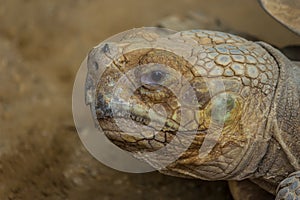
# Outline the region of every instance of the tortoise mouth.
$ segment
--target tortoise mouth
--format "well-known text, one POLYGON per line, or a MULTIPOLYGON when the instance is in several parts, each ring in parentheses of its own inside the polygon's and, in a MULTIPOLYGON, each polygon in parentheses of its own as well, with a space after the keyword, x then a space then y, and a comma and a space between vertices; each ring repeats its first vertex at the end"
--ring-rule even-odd
POLYGON ((124 150, 132 152, 139 151, 156 151, 162 148, 168 144, 180 134, 189 135, 201 134, 205 135, 206 132, 198 130, 198 127, 193 129, 182 127, 178 123, 168 116, 165 116, 153 109, 149 108, 142 104, 136 104, 124 103, 120 98, 118 102, 103 103, 98 105, 96 108, 97 121, 108 139, 124 150))
POLYGON ((102 103, 98 104, 96 110, 97 120, 100 121, 103 119, 121 119, 130 120, 140 125, 150 127, 157 131, 163 130, 164 131, 174 132, 179 130, 184 131, 193 131, 191 130, 181 128, 179 124, 175 121, 167 116, 160 113, 144 104, 134 103, 128 103, 119 99, 118 102, 102 103))
MULTIPOLYGON (((149 127, 145 130, 141 131, 137 130, 130 125, 127 120, 132 120, 128 118, 107 118, 98 120, 99 124, 107 138, 113 143, 122 149, 131 152, 150 152, 157 151, 169 144, 176 138, 178 139, 177 135, 180 134, 189 135, 193 135, 193 131, 182 131, 160 130, 156 130, 153 128, 149 127), (120 128, 119 124, 122 124, 122 127, 120 128), (116 120, 120 120, 117 124, 116 120)), ((135 121, 133 123, 141 123, 135 121)), ((201 134, 198 131, 197 134, 201 134)))

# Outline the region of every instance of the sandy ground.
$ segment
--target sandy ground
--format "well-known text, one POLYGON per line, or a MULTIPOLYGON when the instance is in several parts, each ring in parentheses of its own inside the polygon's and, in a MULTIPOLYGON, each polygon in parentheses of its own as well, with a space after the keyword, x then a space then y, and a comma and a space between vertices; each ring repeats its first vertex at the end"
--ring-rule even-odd
POLYGON ((0 0, 0 200, 31 199, 90 199, 173 199, 231 199, 227 186, 225 182, 207 182, 196 180, 189 180, 165 176, 158 173, 138 174, 129 174, 116 171, 106 167, 94 159, 83 147, 76 132, 73 121, 71 107, 72 88, 74 79, 81 62, 91 48, 106 38, 114 34, 134 27, 149 26, 156 24, 160 19, 173 14, 183 14, 191 10, 198 12, 202 11, 219 18, 231 27, 250 34, 280 47, 291 44, 300 44, 300 38, 277 23, 260 9, 256 1, 240 0, 188 0, 184 1, 164 0, 154 0, 150 1, 140 0, 63 0, 0 0))

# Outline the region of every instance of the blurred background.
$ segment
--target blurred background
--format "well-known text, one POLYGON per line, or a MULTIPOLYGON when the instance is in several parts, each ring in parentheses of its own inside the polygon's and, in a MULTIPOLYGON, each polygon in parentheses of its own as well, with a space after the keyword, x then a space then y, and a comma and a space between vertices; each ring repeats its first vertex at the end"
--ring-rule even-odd
POLYGON ((282 26, 265 13, 255 0, 187 0, 183 1, 165 0, 54 0, 0 0, 0 199, 6 200, 25 199, 80 199, 84 200, 103 199, 107 200, 116 199, 231 199, 226 182, 209 182, 176 178, 162 175, 158 173, 138 174, 130 174, 119 172, 104 166, 93 158, 82 145, 75 129, 72 116, 71 103, 72 88, 77 70, 90 49, 108 37, 120 32, 136 27, 157 25, 170 16, 185 16, 188 12, 203 13, 216 19, 228 27, 280 47, 295 44, 300 44, 300 38, 282 26))

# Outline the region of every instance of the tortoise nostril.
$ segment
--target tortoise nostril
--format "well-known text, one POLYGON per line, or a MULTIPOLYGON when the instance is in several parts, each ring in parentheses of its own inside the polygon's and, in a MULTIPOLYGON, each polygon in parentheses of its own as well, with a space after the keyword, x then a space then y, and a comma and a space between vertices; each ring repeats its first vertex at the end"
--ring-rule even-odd
POLYGON ((94 62, 93 65, 94 69, 97 70, 99 69, 99 66, 97 62, 94 62))

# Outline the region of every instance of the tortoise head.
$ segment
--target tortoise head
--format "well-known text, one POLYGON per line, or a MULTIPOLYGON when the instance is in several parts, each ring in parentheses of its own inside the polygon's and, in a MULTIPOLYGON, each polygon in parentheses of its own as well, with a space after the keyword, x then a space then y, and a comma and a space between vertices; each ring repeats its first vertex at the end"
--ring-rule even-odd
POLYGON ((211 180, 247 177, 254 172, 265 151, 269 137, 266 129, 278 73, 274 59, 259 45, 236 36, 220 32, 204 31, 188 31, 169 34, 165 34, 139 29, 123 37, 116 42, 107 42, 101 44, 90 52, 88 60, 88 71, 86 86, 86 97, 97 125, 113 143, 124 150, 131 152, 137 157, 147 162, 164 173, 180 176, 194 177, 211 180), (262 151, 261 156, 252 157, 251 151, 262 151))

